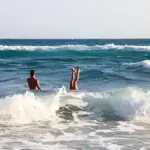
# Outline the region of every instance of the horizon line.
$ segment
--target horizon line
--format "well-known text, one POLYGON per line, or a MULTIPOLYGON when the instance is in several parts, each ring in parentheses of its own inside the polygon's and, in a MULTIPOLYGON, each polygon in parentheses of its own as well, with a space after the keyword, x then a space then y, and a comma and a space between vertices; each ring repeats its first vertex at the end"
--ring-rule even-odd
POLYGON ((150 37, 148 38, 0 38, 0 40, 145 40, 148 39, 146 40, 150 39, 150 37))

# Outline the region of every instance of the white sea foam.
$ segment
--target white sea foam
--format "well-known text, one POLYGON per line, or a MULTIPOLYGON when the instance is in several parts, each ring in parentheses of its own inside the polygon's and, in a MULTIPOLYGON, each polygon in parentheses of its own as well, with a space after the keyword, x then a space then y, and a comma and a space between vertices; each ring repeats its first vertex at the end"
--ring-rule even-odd
POLYGON ((53 94, 47 94, 43 96, 37 96, 30 92, 26 92, 25 94, 19 94, 0 99, 0 118, 1 122, 5 123, 6 122, 23 124, 38 121, 55 121, 59 119, 58 115, 56 113, 61 107, 70 106, 68 105, 75 106, 81 110, 81 114, 77 111, 72 111, 72 114, 75 120, 78 122, 78 115, 81 116, 89 115, 90 116, 97 120, 100 116, 108 120, 113 120, 117 119, 122 120, 136 120, 140 121, 149 122, 150 120, 150 91, 145 91, 141 89, 137 88, 128 88, 123 90, 101 93, 77 92, 74 93, 72 92, 67 93, 64 88, 53 94), (85 113, 82 114, 84 108, 85 113))
POLYGON ((133 66, 142 66, 143 68, 150 69, 150 60, 143 60, 143 61, 132 63, 125 63, 122 65, 133 66))
POLYGON ((136 120, 140 121, 149 122, 150 120, 150 100, 149 102, 150 96, 150 91, 145 91, 141 89, 137 88, 128 88, 124 89, 112 92, 99 93, 99 98, 97 92, 95 99, 93 93, 91 98, 91 94, 88 93, 83 99, 87 102, 88 102, 87 110, 91 110, 91 107, 94 113, 98 115, 101 115, 107 119, 120 119, 117 117, 120 117, 124 120, 136 120))
POLYGON ((13 46, 9 45, 11 46, 5 45, 0 45, 0 50, 2 51, 3 49, 3 51, 8 50, 12 50, 16 51, 14 50, 20 51, 24 50, 27 51, 42 50, 46 51, 55 50, 111 50, 115 49, 120 50, 130 50, 141 51, 145 50, 143 51, 148 51, 150 50, 150 46, 142 46, 138 45, 140 46, 134 45, 120 45, 110 44, 107 44, 103 45, 95 45, 91 46, 85 45, 67 45, 51 46, 41 46, 25 45, 21 45, 23 46, 17 45, 13 46))
POLYGON ((105 45, 98 45, 96 46, 103 49, 107 49, 105 50, 110 49, 116 49, 123 50, 124 49, 129 50, 133 49, 131 50, 150 50, 150 46, 142 46, 138 45, 140 46, 134 45, 119 45, 111 44, 107 44, 105 45))
MULTIPOLYGON (((49 149, 54 149, 58 150, 65 149, 72 150, 84 148, 91 149, 97 149, 120 150, 131 144, 129 142, 131 140, 129 136, 122 136, 125 135, 129 135, 129 133, 140 132, 146 129, 140 125, 135 125, 134 122, 140 121, 145 121, 149 123, 150 119, 150 91, 137 88, 128 88, 116 91, 106 92, 103 93, 99 92, 96 93, 92 92, 67 92, 64 87, 51 93, 37 92, 36 93, 28 92, 5 97, 0 99, 0 135, 2 138, 0 141, 0 149, 12 149, 12 147, 19 149, 33 149, 33 148, 42 150, 49 149), (70 106, 70 110, 72 109, 74 120, 68 121, 61 119, 59 115, 55 112, 61 108, 68 105, 75 106, 82 109, 74 111, 70 106), (100 116, 110 119, 116 115, 131 121, 124 122, 122 121, 116 122, 116 126, 110 122, 98 122, 100 116), (124 142, 128 142, 130 144, 124 145, 124 142), (119 132, 124 132, 121 137, 119 132), (92 114, 95 117, 90 118, 92 114), (107 117, 110 113, 111 117, 107 117), (9 147, 4 147, 7 145, 9 147), (106 113, 107 115, 103 115, 106 113)), ((137 149, 135 145, 137 144, 132 144, 133 149, 137 149)), ((145 146, 146 148, 148 144, 142 145, 138 148, 145 146)), ((132 139, 134 143, 134 139, 132 139)))
POLYGON ((0 100, 0 117, 2 120, 3 121, 7 123, 8 121, 14 123, 24 124, 25 123, 29 123, 33 121, 45 120, 49 120, 53 118, 55 116, 55 112, 58 108, 58 104, 56 100, 56 97, 50 97, 51 101, 48 101, 46 98, 44 103, 43 104, 43 100, 35 96, 33 93, 28 92, 24 94, 18 94, 10 97, 6 97, 6 98, 0 100))
POLYGON ((41 50, 47 51, 52 50, 87 50, 91 47, 84 45, 67 45, 53 46, 20 46, 18 45, 14 46, 0 45, 0 50, 15 50, 19 51, 26 50, 28 51, 41 50))
POLYGON ((119 131, 132 133, 136 131, 137 130, 144 130, 144 127, 140 126, 134 124, 129 122, 130 123, 126 122, 119 122, 119 126, 118 124, 117 129, 119 131))
POLYGON ((12 96, 8 96, 5 98, 1 98, 0 101, 0 119, 3 123, 8 124, 6 123, 20 124, 24 124, 33 122, 38 121, 56 121, 58 118, 56 114, 57 110, 59 110, 59 108, 63 107, 67 104, 68 105, 73 105, 81 107, 85 106, 86 104, 87 103, 83 102, 81 98, 79 98, 80 95, 75 97, 73 92, 72 94, 69 93, 67 94, 65 89, 63 87, 56 92, 49 94, 43 95, 41 92, 41 96, 37 96, 36 94, 29 92, 24 93, 26 94, 16 94, 12 96))
POLYGON ((147 148, 143 147, 141 148, 139 149, 141 150, 149 150, 147 148))

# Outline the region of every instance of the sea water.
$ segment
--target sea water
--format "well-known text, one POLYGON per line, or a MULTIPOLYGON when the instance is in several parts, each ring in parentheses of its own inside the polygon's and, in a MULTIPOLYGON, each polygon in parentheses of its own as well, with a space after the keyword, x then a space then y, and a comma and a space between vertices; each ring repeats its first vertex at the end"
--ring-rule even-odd
POLYGON ((146 150, 150 149, 150 141, 149 137, 150 133, 150 41, 149 39, 103 40, 43 40, 5 40, 0 40, 0 131, 0 149, 11 150, 53 150, 135 150, 146 150), (78 83, 79 91, 69 91, 69 84, 71 77, 71 70, 73 66, 75 68, 80 65, 81 69, 80 79, 78 83), (28 91, 27 81, 31 69, 35 69, 36 76, 40 81, 42 91, 28 91))

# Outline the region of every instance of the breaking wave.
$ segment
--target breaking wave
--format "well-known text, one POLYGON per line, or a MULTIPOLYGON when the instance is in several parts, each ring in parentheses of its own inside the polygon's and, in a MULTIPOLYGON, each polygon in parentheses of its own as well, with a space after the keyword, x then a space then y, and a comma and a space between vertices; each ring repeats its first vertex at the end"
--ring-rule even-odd
POLYGON ((150 50, 150 46, 144 46, 128 45, 119 45, 111 44, 108 44, 104 45, 96 45, 92 46, 86 45, 67 45, 51 46, 30 46, 24 45, 22 46, 18 45, 12 46, 4 45, 0 45, 0 49, 1 51, 10 50, 15 50, 19 51, 26 50, 28 51, 41 50, 47 51, 52 50, 114 50, 112 49, 121 50, 127 50, 148 51, 150 50))
POLYGON ((12 96, 8 96, 0 99, 0 117, 1 123, 7 124, 9 123, 14 124, 23 124, 40 121, 54 121, 62 119, 69 120, 83 119, 105 120, 134 120, 150 122, 150 91, 137 88, 128 88, 116 91, 106 92, 103 93, 99 92, 95 93, 85 92, 67 92, 64 87, 55 92, 47 94, 42 92, 38 93, 26 92, 23 94, 17 94, 12 96))
POLYGON ((143 61, 132 63, 125 63, 122 65, 133 66, 142 66, 143 68, 150 69, 150 60, 143 60, 143 61))

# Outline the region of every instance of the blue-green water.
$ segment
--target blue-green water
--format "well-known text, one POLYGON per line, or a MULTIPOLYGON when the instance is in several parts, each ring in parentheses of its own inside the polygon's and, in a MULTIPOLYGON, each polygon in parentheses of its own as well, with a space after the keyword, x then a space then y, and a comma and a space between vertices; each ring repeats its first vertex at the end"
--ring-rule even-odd
POLYGON ((14 147, 20 149, 100 149, 142 149, 140 150, 150 149, 148 136, 149 132, 150 100, 150 39, 141 39, 115 40, 109 39, 107 40, 0 40, 0 98, 0 117, 1 123, 0 128, 2 137, 0 143, 1 149, 11 149, 14 147), (29 76, 30 69, 36 70, 36 76, 40 81, 42 91, 38 92, 29 92, 26 80, 29 76), (81 66, 81 75, 78 85, 80 91, 72 92, 69 91, 69 84, 71 76, 71 69, 77 66, 81 66), (35 140, 30 139, 35 138, 35 140))
POLYGON ((71 67, 81 66, 81 79, 79 85, 80 90, 88 90, 97 91, 105 89, 114 88, 126 87, 131 86, 140 86, 145 87, 149 86, 149 69, 150 61, 149 63, 150 53, 149 51, 150 47, 150 40, 0 40, 0 83, 3 88, 0 94, 4 94, 8 92, 18 92, 21 90, 27 90, 26 82, 26 78, 28 77, 30 69, 35 69, 37 76, 41 82, 42 89, 47 90, 51 90, 58 87, 64 86, 68 89, 71 73, 71 67))

